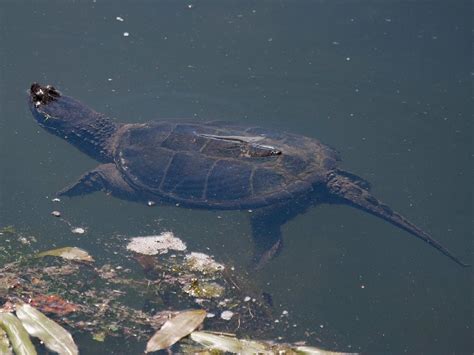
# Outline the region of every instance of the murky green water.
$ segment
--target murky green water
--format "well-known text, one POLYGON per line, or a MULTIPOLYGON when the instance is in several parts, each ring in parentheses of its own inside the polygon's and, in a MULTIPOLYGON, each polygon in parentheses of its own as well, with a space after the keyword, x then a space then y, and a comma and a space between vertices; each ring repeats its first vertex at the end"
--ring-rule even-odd
MULTIPOLYGON (((52 203, 54 194, 97 163, 37 126, 26 106, 26 91, 32 81, 50 84, 106 114, 127 122, 142 122, 159 117, 221 119, 278 128, 320 139, 343 153, 343 167, 372 181, 374 194, 417 223, 465 261, 472 259, 472 108, 470 100, 471 79, 471 3, 463 0, 454 3, 393 1, 386 3, 369 1, 257 2, 245 1, 117 2, 97 1, 54 2, 3 1, 0 5, 1 26, 0 173, 0 226, 10 225, 37 238, 40 249, 74 244, 90 251, 98 261, 111 257, 101 245, 113 236, 145 235, 170 230, 185 240, 193 250, 209 251, 219 259, 245 268, 251 262, 252 250, 247 212, 211 212, 169 207, 150 208, 99 194, 52 203), (69 226, 49 214, 57 208, 75 226, 87 227, 86 235, 72 235, 69 226)), ((380 353, 472 354, 472 270, 459 267, 422 242, 384 222, 345 206, 321 205, 292 220, 283 229, 285 245, 281 255, 253 277, 262 290, 272 295, 277 313, 287 309, 294 327, 280 335, 287 341, 303 340, 333 349, 380 353)), ((85 354, 140 353, 145 344, 97 343, 84 336, 77 339, 85 354)))

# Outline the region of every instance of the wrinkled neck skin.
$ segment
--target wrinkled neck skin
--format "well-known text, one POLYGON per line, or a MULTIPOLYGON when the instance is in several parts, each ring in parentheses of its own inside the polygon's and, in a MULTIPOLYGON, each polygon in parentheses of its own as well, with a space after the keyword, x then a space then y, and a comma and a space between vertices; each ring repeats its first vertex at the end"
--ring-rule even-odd
POLYGON ((60 137, 72 144, 81 151, 93 158, 101 162, 113 162, 113 154, 111 144, 111 138, 117 131, 121 125, 110 118, 96 112, 88 112, 86 117, 83 116, 77 125, 61 125, 60 127, 41 124, 47 131, 60 137))
POLYGON ((80 150, 95 159, 102 162, 109 162, 113 161, 113 155, 111 145, 111 138, 116 132, 120 125, 115 122, 111 119, 101 114, 97 113, 96 116, 85 122, 81 122, 81 125, 77 127, 73 127, 67 132, 62 132, 61 136, 80 150))

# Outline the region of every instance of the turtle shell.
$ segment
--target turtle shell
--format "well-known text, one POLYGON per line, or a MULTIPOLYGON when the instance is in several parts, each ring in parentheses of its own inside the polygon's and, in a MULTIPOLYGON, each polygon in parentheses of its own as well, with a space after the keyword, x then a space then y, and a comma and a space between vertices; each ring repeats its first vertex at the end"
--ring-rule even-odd
POLYGON ((333 169, 338 159, 334 151, 316 140, 302 136, 253 127, 249 128, 220 122, 196 123, 169 121, 159 121, 136 125, 131 125, 120 137, 115 150, 115 162, 124 177, 134 188, 147 194, 157 195, 160 199, 193 207, 220 208, 226 209, 258 207, 293 198, 298 195, 312 190, 314 184, 321 180, 328 170, 333 169))

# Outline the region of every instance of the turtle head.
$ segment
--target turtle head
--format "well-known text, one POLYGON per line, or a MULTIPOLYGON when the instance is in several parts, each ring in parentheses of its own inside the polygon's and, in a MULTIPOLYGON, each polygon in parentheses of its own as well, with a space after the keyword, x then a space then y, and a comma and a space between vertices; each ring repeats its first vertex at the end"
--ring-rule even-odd
POLYGON ((33 83, 30 88, 28 101, 30 109, 38 123, 45 128, 50 130, 59 135, 66 135, 76 128, 78 128, 86 122, 97 117, 97 113, 82 103, 72 98, 63 95, 51 85, 43 86, 37 83, 33 83))
POLYGON ((28 103, 31 111, 34 117, 39 124, 48 131, 68 141, 84 152, 96 158, 104 161, 110 158, 110 153, 107 146, 108 140, 115 131, 118 126, 112 120, 97 112, 75 99, 63 95, 51 85, 43 86, 37 83, 33 83, 28 93, 28 103))

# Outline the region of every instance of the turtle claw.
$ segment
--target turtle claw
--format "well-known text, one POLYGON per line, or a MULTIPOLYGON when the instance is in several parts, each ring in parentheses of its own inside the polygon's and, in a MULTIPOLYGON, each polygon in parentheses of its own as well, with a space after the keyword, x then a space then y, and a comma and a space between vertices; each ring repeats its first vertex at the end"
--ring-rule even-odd
POLYGON ((260 270, 267 265, 269 261, 270 261, 279 254, 282 248, 283 243, 281 238, 280 238, 267 250, 264 252, 259 256, 254 258, 254 263, 253 268, 256 270, 260 270))
POLYGON ((83 195, 99 191, 104 191, 119 196, 126 196, 134 193, 134 191, 122 177, 116 168, 115 164, 109 163, 100 165, 94 169, 84 174, 74 183, 65 188, 58 193, 59 196, 65 196, 72 197, 80 195, 83 195))
POLYGON ((65 196, 72 197, 86 194, 101 190, 102 184, 100 183, 98 173, 94 171, 91 171, 81 176, 79 180, 63 189, 56 194, 59 196, 65 196))

